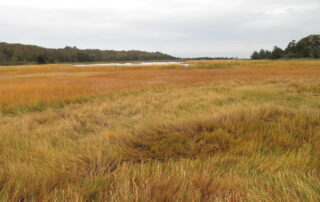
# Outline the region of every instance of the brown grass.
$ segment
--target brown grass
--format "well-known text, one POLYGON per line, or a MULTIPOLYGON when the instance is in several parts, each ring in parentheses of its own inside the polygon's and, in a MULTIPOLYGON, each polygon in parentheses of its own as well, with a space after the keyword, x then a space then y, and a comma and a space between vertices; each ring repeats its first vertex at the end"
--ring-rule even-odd
POLYGON ((205 61, 200 61, 188 68, 182 67, 152 67, 136 68, 122 67, 119 71, 114 67, 83 68, 79 69, 66 65, 8 67, 0 75, 1 107, 6 99, 8 104, 0 116, 0 201, 319 201, 320 191, 320 61, 205 61))
POLYGON ((99 67, 74 67, 70 65, 19 66, 7 67, 0 67, 5 69, 0 74, 0 110, 4 113, 15 113, 23 111, 27 111, 42 110, 48 106, 64 106, 65 104, 85 101, 91 98, 108 93, 131 89, 143 88, 157 86, 202 84, 220 81, 235 80, 249 80, 254 81, 265 79, 274 79, 310 77, 319 77, 319 61, 283 61, 277 62, 261 61, 257 62, 239 61, 206 61, 196 62, 192 61, 190 67, 176 66, 124 67, 99 67))

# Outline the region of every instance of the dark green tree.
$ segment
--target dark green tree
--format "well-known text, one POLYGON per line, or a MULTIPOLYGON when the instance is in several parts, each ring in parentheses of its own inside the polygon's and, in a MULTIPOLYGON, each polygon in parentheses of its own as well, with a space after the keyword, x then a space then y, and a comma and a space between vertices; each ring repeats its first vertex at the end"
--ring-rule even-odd
POLYGON ((266 51, 263 49, 262 48, 259 52, 259 59, 265 59, 266 57, 266 51))
POLYGON ((271 58, 274 59, 279 59, 283 57, 283 50, 280 48, 276 46, 273 48, 273 50, 271 54, 271 58))
POLYGON ((66 46, 65 48, 59 49, 49 49, 37 46, 17 44, 0 43, 0 64, 10 64, 33 63, 51 63, 74 62, 102 62, 121 61, 144 60, 146 61, 151 60, 172 60, 176 58, 169 55, 158 52, 132 51, 122 51, 104 50, 90 49, 82 50, 75 47, 66 46))
POLYGON ((38 55, 36 59, 38 64, 45 64, 46 62, 46 57, 43 55, 39 55, 39 57, 38 55))
POLYGON ((272 59, 272 52, 268 50, 266 50, 265 53, 265 59, 272 59))
POLYGON ((254 51, 251 56, 251 59, 255 60, 260 59, 259 57, 259 53, 256 51, 254 51))
POLYGON ((258 57, 255 53, 255 59, 264 58, 269 59, 290 58, 320 58, 320 35, 310 35, 307 37, 303 38, 297 42, 293 40, 289 43, 284 51, 280 48, 276 46, 275 47, 272 52, 267 51, 269 50, 264 51, 263 49, 259 52, 259 56, 258 57))
POLYGON ((312 52, 312 57, 315 58, 320 58, 320 48, 316 49, 315 48, 312 52))

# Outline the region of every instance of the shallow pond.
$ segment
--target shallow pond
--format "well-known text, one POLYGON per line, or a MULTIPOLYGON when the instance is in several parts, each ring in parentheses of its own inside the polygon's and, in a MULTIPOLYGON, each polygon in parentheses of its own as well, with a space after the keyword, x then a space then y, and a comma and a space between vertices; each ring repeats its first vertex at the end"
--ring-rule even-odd
POLYGON ((112 63, 94 64, 81 64, 73 65, 78 67, 89 66, 141 66, 164 65, 180 65, 189 66, 189 64, 182 62, 134 62, 130 63, 112 63))

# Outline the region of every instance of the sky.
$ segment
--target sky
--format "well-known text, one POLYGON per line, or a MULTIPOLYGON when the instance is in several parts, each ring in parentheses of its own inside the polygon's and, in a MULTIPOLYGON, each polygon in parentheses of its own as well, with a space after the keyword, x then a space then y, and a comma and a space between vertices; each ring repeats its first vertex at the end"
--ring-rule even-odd
POLYGON ((275 44, 284 49, 290 40, 297 40, 311 34, 320 34, 320 0, 201 0, 83 0, 0 0, 0 42, 31 44, 51 48, 62 48, 66 46, 75 46, 82 49, 89 48, 95 48, 109 50, 135 50, 158 51, 179 57, 219 57, 224 56, 231 57, 248 58, 253 51, 263 48, 271 50, 275 44))

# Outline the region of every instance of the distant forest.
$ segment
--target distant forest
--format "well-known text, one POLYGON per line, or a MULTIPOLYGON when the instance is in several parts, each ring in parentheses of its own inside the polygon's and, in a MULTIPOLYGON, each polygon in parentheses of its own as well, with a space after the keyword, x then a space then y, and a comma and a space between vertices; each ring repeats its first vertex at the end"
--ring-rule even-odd
POLYGON ((296 58, 320 58, 320 35, 310 35, 310 36, 303 38, 297 42, 294 40, 289 43, 287 47, 283 50, 277 46, 274 47, 272 51, 261 49, 259 52, 255 50, 251 56, 251 59, 267 59, 296 58))
POLYGON ((31 45, 0 43, 0 64, 3 65, 21 64, 34 63, 44 64, 47 63, 65 63, 88 62, 101 62, 124 61, 159 60, 172 60, 177 58, 172 56, 158 52, 149 52, 133 50, 127 51, 102 50, 96 49, 86 49, 84 50, 73 47, 66 46, 65 48, 59 49, 52 49, 31 45))

